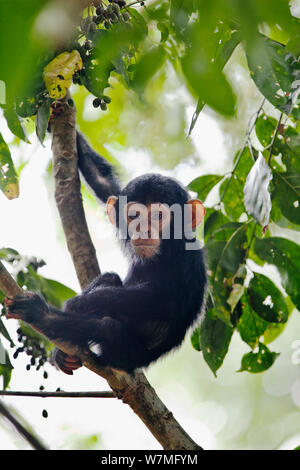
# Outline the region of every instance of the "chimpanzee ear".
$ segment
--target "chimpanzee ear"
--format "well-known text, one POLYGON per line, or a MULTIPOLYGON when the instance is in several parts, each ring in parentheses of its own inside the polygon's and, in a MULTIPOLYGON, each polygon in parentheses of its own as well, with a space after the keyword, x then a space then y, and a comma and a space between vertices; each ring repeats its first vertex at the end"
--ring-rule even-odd
POLYGON ((192 229, 194 229, 203 221, 205 213, 205 209, 201 201, 197 199, 192 199, 187 201, 187 202, 191 207, 191 225, 192 229))
POLYGON ((114 225, 116 225, 116 211, 115 206, 118 199, 118 197, 114 196, 110 196, 107 201, 106 206, 106 211, 110 222, 114 225))

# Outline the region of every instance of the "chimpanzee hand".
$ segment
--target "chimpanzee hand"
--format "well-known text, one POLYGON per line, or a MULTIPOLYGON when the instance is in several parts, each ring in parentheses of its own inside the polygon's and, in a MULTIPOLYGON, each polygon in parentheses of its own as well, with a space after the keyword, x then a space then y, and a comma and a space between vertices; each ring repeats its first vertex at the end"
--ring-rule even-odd
POLYGON ((68 355, 59 349, 55 348, 51 356, 51 362, 67 375, 73 375, 73 370, 75 370, 81 367, 82 363, 80 359, 76 356, 72 356, 68 355))
POLYGON ((5 297, 4 302, 6 309, 6 317, 9 319, 19 319, 29 323, 35 324, 39 322, 43 317, 49 313, 49 309, 46 303, 38 294, 31 292, 27 292, 22 295, 18 295, 12 298, 5 297))

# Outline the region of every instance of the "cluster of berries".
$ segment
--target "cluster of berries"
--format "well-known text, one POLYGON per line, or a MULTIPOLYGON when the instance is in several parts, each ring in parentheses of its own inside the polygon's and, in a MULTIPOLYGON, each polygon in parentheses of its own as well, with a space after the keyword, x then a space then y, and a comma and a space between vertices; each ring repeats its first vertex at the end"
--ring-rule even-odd
POLYGON ((125 22, 129 21, 130 17, 129 13, 126 11, 122 12, 121 10, 126 6, 125 0, 112 0, 106 8, 102 5, 98 6, 96 9, 96 14, 93 18, 93 22, 97 25, 104 23, 103 24, 106 29, 108 29, 114 24, 118 22, 125 22))
MULTIPOLYGON (((30 357, 30 361, 26 366, 26 370, 30 371, 31 366, 35 366, 37 372, 47 361, 47 353, 43 344, 41 344, 38 338, 29 337, 23 333, 22 329, 18 328, 17 332, 18 336, 18 342, 23 344, 17 348, 13 355, 14 359, 17 359, 18 355, 24 352, 30 357)), ((44 374, 48 374, 45 371, 44 374)))

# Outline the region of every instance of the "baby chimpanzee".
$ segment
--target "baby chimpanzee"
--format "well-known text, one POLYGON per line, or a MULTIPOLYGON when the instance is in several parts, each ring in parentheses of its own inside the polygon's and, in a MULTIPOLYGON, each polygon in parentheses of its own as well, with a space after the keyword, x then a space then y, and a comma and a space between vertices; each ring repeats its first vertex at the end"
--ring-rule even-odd
MULTIPOLYGON (((98 197, 106 203, 107 214, 111 223, 115 225, 122 244, 130 258, 130 269, 123 283, 116 273, 107 273, 99 276, 79 295, 68 301, 63 312, 48 306, 39 295, 31 293, 5 300, 8 318, 19 318, 30 324, 53 340, 67 341, 84 349, 91 348, 99 364, 130 372, 137 368, 146 366, 182 343, 186 333, 201 312, 204 301, 206 274, 203 254, 193 232, 204 216, 204 208, 199 200, 191 200, 183 187, 173 179, 156 174, 147 174, 134 179, 122 190, 109 163, 91 149, 79 132, 77 138, 79 169, 98 197)), ((55 361, 63 371, 70 374, 81 365, 78 358, 69 356, 58 350, 55 361)))

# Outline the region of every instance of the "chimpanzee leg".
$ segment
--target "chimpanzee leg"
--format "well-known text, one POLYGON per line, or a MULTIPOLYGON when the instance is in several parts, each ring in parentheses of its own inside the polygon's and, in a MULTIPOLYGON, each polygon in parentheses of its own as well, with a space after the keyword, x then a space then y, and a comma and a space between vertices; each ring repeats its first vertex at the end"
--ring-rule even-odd
POLYGON ((119 369, 131 372, 141 364, 145 363, 145 359, 148 354, 141 340, 135 332, 127 325, 122 324, 117 320, 109 316, 105 316, 98 322, 99 328, 99 341, 92 350, 95 351, 98 357, 97 362, 103 366, 107 365, 119 369))

